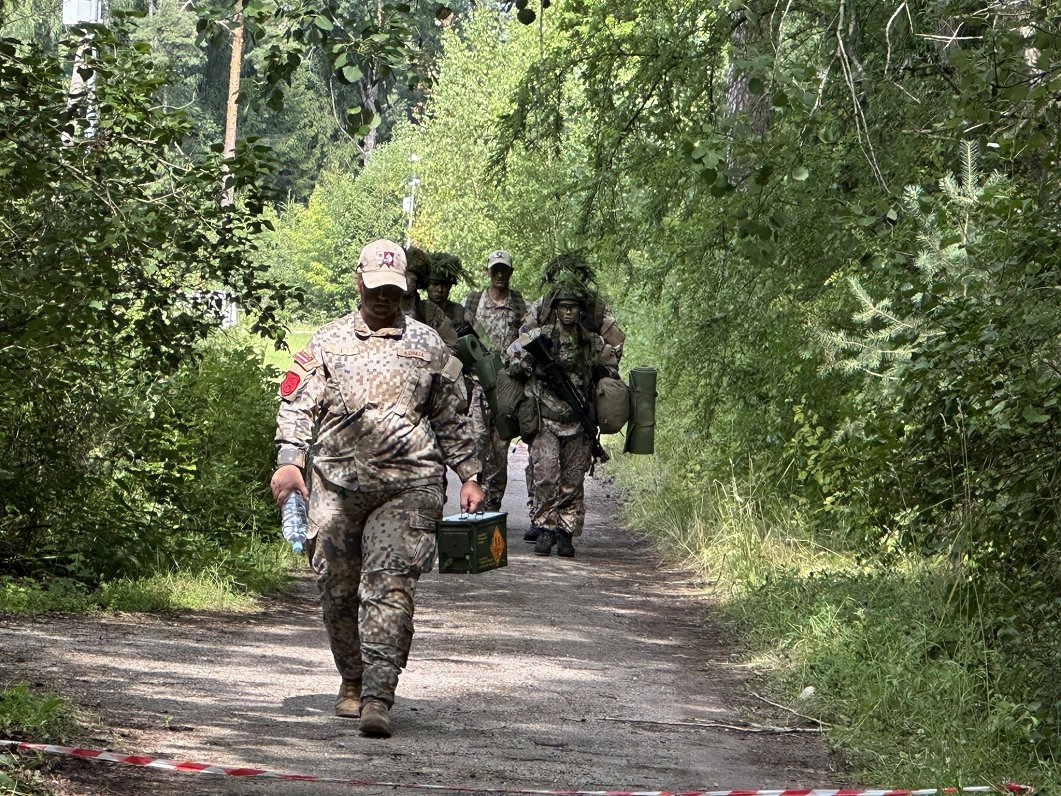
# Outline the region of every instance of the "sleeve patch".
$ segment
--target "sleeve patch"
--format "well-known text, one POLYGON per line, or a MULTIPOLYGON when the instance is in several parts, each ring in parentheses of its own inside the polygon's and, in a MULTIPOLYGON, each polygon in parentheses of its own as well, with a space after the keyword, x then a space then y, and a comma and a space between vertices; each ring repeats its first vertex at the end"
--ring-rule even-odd
POLYGON ((287 373, 280 386, 280 395, 286 398, 291 396, 297 389, 301 382, 301 378, 297 373, 292 370, 287 373))
POLYGON ((307 374, 312 373, 318 366, 318 362, 308 351, 304 350, 293 355, 293 362, 295 367, 300 368, 307 374))
POLYGON ((442 377, 447 381, 453 383, 460 377, 462 370, 462 363, 455 357, 449 357, 441 372, 442 377))

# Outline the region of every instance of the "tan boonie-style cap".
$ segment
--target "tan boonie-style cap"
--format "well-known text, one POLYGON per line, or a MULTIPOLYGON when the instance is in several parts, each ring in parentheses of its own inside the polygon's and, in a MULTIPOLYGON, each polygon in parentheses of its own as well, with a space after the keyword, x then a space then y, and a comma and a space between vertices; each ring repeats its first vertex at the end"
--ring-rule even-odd
POLYGON ((367 244, 360 253, 357 269, 366 288, 374 289, 387 285, 399 287, 403 292, 407 289, 406 274, 407 263, 405 252, 401 246, 389 240, 383 239, 367 244))
POLYGON ((487 267, 488 269, 497 264, 502 264, 512 269, 512 259, 510 254, 504 250, 496 250, 489 255, 487 261, 487 267))

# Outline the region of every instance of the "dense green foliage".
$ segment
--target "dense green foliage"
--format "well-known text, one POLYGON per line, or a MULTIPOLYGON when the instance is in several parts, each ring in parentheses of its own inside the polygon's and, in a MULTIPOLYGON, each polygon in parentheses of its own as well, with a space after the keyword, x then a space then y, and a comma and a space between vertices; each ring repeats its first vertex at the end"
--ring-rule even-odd
MULTIPOLYGON (((905 780, 931 773, 941 784, 991 776, 1048 776, 1061 720, 1061 695, 1051 674, 1061 666, 1061 647, 1049 632, 1061 619, 1058 540, 1059 253, 1059 29, 1047 5, 1033 2, 996 7, 954 1, 866 5, 835 0, 803 5, 580 0, 537 10, 541 29, 527 29, 487 13, 446 40, 437 80, 418 126, 398 131, 388 146, 420 155, 414 241, 476 262, 498 245, 516 254, 516 285, 533 294, 534 275, 556 251, 575 246, 591 253, 608 300, 630 336, 623 363, 656 365, 661 371, 660 448, 653 473, 631 487, 633 503, 667 507, 640 516, 647 528, 675 528, 695 559, 706 555, 734 505, 764 505, 777 540, 765 546, 739 531, 748 565, 730 577, 764 601, 733 596, 734 603, 774 612, 789 599, 799 610, 844 612, 851 601, 895 616, 836 648, 793 619, 791 641, 846 660, 850 683, 806 658, 813 679, 829 683, 828 716, 846 727, 833 734, 864 771, 905 780), (935 727, 947 736, 936 745, 919 744, 929 728, 916 722, 945 708, 961 715, 935 727), (898 688, 858 695, 858 670, 880 664, 876 676, 898 688), (809 566, 821 573, 810 580, 792 547, 832 551, 809 566), (895 653, 874 658, 868 642, 886 639, 895 653), (901 644, 904 622, 919 639, 901 644), (921 699, 913 720, 902 712, 921 699), (921 753, 892 754, 913 744, 921 753)), ((398 155, 390 167, 406 178, 411 168, 398 155)), ((318 247, 341 238, 337 227, 312 244, 318 247)), ((779 623, 762 622, 755 632, 778 634, 779 623)))
POLYGON ((85 578, 146 574, 178 561, 204 565, 211 551, 240 550, 264 523, 271 389, 246 346, 202 342, 211 327, 191 290, 229 290, 274 339, 276 318, 309 325, 350 309, 355 253, 381 235, 456 254, 478 281, 485 253, 500 247, 515 254, 515 284, 533 298, 538 270, 560 250, 588 251, 609 304, 629 336, 623 363, 660 369, 659 450, 649 473, 639 464, 630 485, 634 519, 684 547, 712 578, 732 585, 729 605, 765 647, 775 646, 790 687, 817 686, 833 738, 868 775, 945 784, 1012 776, 1055 781, 1061 718, 1059 449, 1061 166, 1061 28, 1051 3, 935 0, 887 4, 580 0, 463 9, 459 19, 402 4, 318 8, 308 3, 243 5, 252 42, 246 68, 263 100, 248 105, 247 125, 275 145, 246 142, 231 165, 243 200, 233 208, 216 203, 219 159, 210 146, 192 146, 190 117, 208 140, 222 128, 225 14, 220 4, 198 30, 219 35, 193 44, 189 20, 172 6, 153 5, 135 32, 101 33, 98 134, 93 142, 57 146, 85 105, 65 106, 65 78, 50 27, 37 49, 6 42, 0 84, 4 148, 0 294, 3 365, 19 376, 0 392, 1 487, 11 496, 0 524, 0 552, 9 572, 59 571, 85 578), (259 186, 271 179, 290 201, 273 208, 259 186), (285 304, 287 282, 307 296, 304 309, 285 304), (262 169, 278 153, 283 174, 270 178, 262 169), (268 217, 254 266, 245 259, 268 217), (225 412, 239 394, 244 412, 225 412))
POLYGON ((306 205, 294 204, 284 208, 278 221, 280 233, 265 236, 259 257, 275 278, 299 284, 307 298, 302 317, 294 316, 291 321, 319 323, 349 312, 356 299, 354 271, 359 253, 366 242, 380 238, 404 241, 400 198, 405 180, 403 170, 394 163, 396 155, 404 165, 407 161, 396 147, 385 144, 377 148, 373 158, 356 176, 339 170, 327 169, 322 173, 312 196, 306 205))
POLYGON ((165 83, 150 63, 150 51, 129 41, 120 27, 95 31, 96 50, 82 68, 96 79, 95 89, 68 103, 64 61, 27 43, 4 39, 0 86, 3 162, 0 172, 0 333, 0 364, 10 376, 0 393, 0 443, 5 453, 0 482, 5 498, 0 523, 0 560, 4 574, 67 575, 92 581, 101 577, 145 574, 179 561, 238 559, 236 540, 247 538, 269 515, 264 484, 268 471, 272 391, 256 350, 245 341, 217 339, 218 319, 211 304, 220 293, 236 299, 257 332, 280 337, 275 317, 289 293, 262 280, 261 268, 248 259, 268 196, 261 188, 269 173, 266 149, 248 142, 225 165, 242 201, 226 207, 220 200, 222 161, 216 153, 185 158, 178 148, 190 133, 188 117, 158 108, 153 97, 165 83))

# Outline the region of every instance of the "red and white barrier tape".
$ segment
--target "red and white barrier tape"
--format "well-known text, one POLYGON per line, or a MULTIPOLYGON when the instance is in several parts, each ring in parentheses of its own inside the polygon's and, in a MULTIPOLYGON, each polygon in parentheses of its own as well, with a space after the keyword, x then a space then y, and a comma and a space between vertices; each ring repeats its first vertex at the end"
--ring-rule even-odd
POLYGON ((138 755, 124 755, 99 750, 22 742, 0 739, 0 746, 13 747, 17 750, 76 757, 150 768, 192 773, 244 777, 270 778, 291 781, 323 782, 365 787, 383 787, 468 793, 515 794, 522 796, 939 796, 943 794, 1021 794, 1029 796, 1035 792, 1032 787, 1013 784, 997 786, 976 786, 957 788, 932 788, 915 790, 846 788, 836 789, 813 789, 803 788, 772 790, 746 789, 703 791, 634 791, 546 790, 519 788, 456 786, 331 778, 261 769, 225 766, 191 761, 177 761, 138 755))

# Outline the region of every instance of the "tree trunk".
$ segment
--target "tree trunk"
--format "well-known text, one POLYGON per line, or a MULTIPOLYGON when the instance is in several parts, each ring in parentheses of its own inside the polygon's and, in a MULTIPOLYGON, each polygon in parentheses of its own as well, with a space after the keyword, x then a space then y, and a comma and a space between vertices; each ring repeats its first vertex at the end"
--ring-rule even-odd
MULTIPOLYGON (((244 23, 242 12, 237 12, 233 19, 233 31, 231 48, 225 134, 223 155, 226 160, 232 159, 235 155, 238 115, 238 98, 240 87, 240 77, 242 62, 244 23)), ((228 167, 224 165, 222 180, 222 204, 228 206, 234 201, 234 182, 229 173, 228 167)))
POLYGON ((749 127, 758 136, 764 135, 770 127, 772 109, 765 91, 753 95, 750 89, 751 76, 747 70, 738 66, 734 61, 748 58, 754 48, 762 39, 761 19, 749 14, 747 6, 742 6, 732 13, 733 23, 729 58, 730 62, 728 72, 725 93, 725 102, 728 115, 732 117, 745 116, 749 127))

